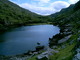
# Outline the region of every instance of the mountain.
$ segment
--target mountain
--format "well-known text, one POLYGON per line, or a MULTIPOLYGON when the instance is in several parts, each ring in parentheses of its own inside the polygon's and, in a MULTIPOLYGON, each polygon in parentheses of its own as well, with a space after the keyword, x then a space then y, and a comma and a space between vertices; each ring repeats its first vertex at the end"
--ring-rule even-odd
POLYGON ((77 4, 71 5, 67 8, 61 10, 61 11, 51 15, 49 16, 53 18, 53 24, 64 25, 74 22, 75 23, 79 22, 80 17, 79 19, 79 17, 80 13, 79 15, 80 9, 80 0, 79 2, 75 3, 77 4))
MULTIPOLYGON (((48 59, 46 59, 47 60, 49 59, 49 60, 80 60, 80 1, 77 2, 76 4, 70 5, 68 8, 65 8, 61 10, 61 11, 54 14, 51 14, 51 15, 44 17, 31 12, 27 10, 26 10, 18 6, 19 6, 7 0, 0 0, 0 27, 2 27, 0 29, 2 28, 3 29, 9 26, 11 26, 11 25, 20 25, 21 24, 21 25, 28 24, 28 23, 35 23, 35 22, 38 23, 38 22, 45 22, 48 21, 48 22, 52 22, 53 23, 53 25, 57 25, 60 28, 60 33, 52 37, 52 38, 49 38, 49 47, 52 47, 50 48, 51 51, 49 51, 49 49, 48 49, 48 52, 49 52, 48 54, 46 53, 46 54, 43 54, 44 56, 49 56, 48 59), (51 53, 50 56, 49 56, 49 53, 51 53), (45 19, 46 21, 44 21, 45 19), (47 20, 46 19, 47 19, 47 20), (53 50, 52 50, 53 49, 53 50), (46 55, 47 54, 47 55, 46 55)), ((40 57, 41 57, 41 54, 40 53, 38 54, 38 53, 37 54, 34 54, 35 55, 27 60, 38 60, 36 59, 37 58, 37 55, 39 56, 39 54, 40 54, 40 57)), ((13 58, 13 60, 14 60, 14 57, 11 57, 11 59, 13 58)), ((41 52, 45 53, 44 51, 41 52)), ((45 60, 45 58, 42 59, 45 60)), ((19 57, 21 59, 21 57, 19 57)), ((22 58, 24 58, 23 56, 22 58)), ((17 57, 18 58, 18 57, 17 57)))
POLYGON ((68 8, 64 8, 59 12, 54 13, 56 14, 51 14, 50 16, 54 17, 60 14, 62 14, 72 11, 73 7, 74 9, 74 4, 70 5, 68 8))
POLYGON ((77 5, 76 3, 74 9, 76 11, 80 9, 80 4, 80 0, 79 1, 78 3, 77 1, 77 5))
POLYGON ((53 18, 53 25, 58 25, 60 28, 61 29, 59 34, 56 35, 49 39, 50 43, 49 41, 49 44, 51 48, 55 46, 58 47, 54 49, 59 51, 59 52, 51 56, 50 55, 50 60, 80 60, 80 54, 79 56, 80 52, 79 54, 80 50, 77 49, 80 49, 80 2, 79 0, 76 4, 72 5, 71 5, 67 8, 61 10, 61 11, 51 15, 49 16, 53 18))
POLYGON ((8 0, 0 0, 0 30, 4 30, 8 28, 10 26, 17 26, 30 24, 35 23, 43 23, 46 21, 42 19, 45 18, 41 16, 30 11, 20 7, 20 6, 17 5, 13 3, 8 0))

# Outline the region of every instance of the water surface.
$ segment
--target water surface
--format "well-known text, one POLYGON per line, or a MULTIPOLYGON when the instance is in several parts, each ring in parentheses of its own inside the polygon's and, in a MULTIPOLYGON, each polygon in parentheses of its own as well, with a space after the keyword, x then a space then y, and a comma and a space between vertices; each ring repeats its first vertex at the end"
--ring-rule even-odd
POLYGON ((29 50, 35 50, 36 45, 37 47, 37 42, 40 42, 41 45, 47 46, 49 42, 49 38, 53 36, 54 35, 58 34, 59 32, 59 28, 55 26, 51 25, 35 25, 33 26, 25 26, 13 29, 1 35, 0 36, 0 42, 1 40, 0 45, 0 55, 15 55, 24 53, 28 51, 29 50))

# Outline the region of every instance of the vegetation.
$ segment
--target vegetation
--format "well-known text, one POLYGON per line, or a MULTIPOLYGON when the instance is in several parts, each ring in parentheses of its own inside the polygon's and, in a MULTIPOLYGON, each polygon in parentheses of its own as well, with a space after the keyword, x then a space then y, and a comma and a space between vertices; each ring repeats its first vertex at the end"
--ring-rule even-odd
POLYGON ((11 27, 20 26, 29 24, 38 23, 47 23, 48 21, 47 20, 49 20, 49 16, 46 20, 45 17, 43 16, 41 16, 29 11, 29 10, 24 9, 13 3, 8 0, 0 0, 0 31, 6 30, 11 27))
POLYGON ((58 25, 61 29, 61 33, 53 37, 51 41, 51 46, 52 44, 55 45, 56 43, 58 47, 59 45, 59 49, 62 45, 65 45, 66 43, 66 48, 58 50, 60 51, 60 52, 56 54, 55 54, 52 56, 50 56, 50 60, 72 60, 76 52, 75 51, 80 45, 79 46, 80 42, 77 42, 77 40, 80 35, 80 27, 79 29, 80 25, 80 16, 79 18, 80 12, 80 1, 74 5, 72 5, 69 7, 65 9, 63 9, 59 12, 55 14, 50 15, 53 17, 53 24, 58 25), (70 34, 66 34, 69 32, 73 32, 71 34, 72 35, 70 39, 66 42, 60 45, 57 44, 58 39, 59 40, 62 38, 64 38, 64 36, 69 35, 70 35, 70 34), (74 41, 73 44, 70 45, 70 43, 69 45, 70 41, 74 41), (65 30, 65 29, 68 29, 67 33, 65 30), (66 33, 64 33, 65 31, 66 33), (54 43, 52 43, 53 41, 54 43), (56 38, 56 41, 55 40, 56 38))
MULTIPOLYGON (((50 60, 72 60, 72 59, 76 52, 75 53, 76 48, 80 45, 80 42, 77 42, 77 39, 80 35, 80 0, 78 3, 71 5, 67 8, 63 9, 59 12, 56 13, 49 16, 43 17, 45 16, 41 16, 27 10, 22 8, 15 4, 7 0, 0 0, 0 30, 4 30, 10 28, 8 27, 18 26, 30 24, 37 23, 53 23, 53 25, 58 25, 61 29, 60 34, 57 35, 52 38, 50 38, 50 44, 51 46, 55 45, 59 46, 57 47, 61 49, 56 49, 54 50, 59 50, 59 53, 53 54, 55 55, 50 56, 50 60), (65 37, 65 36, 69 36, 67 35, 72 35, 70 39, 67 41, 61 44, 58 44, 58 40, 59 40, 65 37), (62 49, 61 47, 62 45, 67 45, 65 46, 67 47, 62 49), (71 45, 70 42, 72 41, 74 41, 71 45), (66 28, 68 31, 65 31, 66 28), (70 33, 67 32, 72 32, 70 33)), ((33 56, 33 57, 28 60, 36 60, 36 56, 33 56)))
POLYGON ((77 34, 73 35, 72 35, 70 39, 66 42, 60 45, 57 46, 59 46, 58 49, 55 50, 59 50, 59 53, 53 54, 55 55, 50 56, 50 60, 72 60, 75 53, 75 49, 77 44, 77 34), (67 47, 62 49, 61 45, 62 47, 62 45, 67 45, 65 46, 67 47), (74 40, 73 44, 70 44, 70 40, 71 41, 74 40), (60 47, 60 51, 59 49, 60 47))
MULTIPOLYGON (((58 46, 58 48, 54 50, 59 50, 59 53, 55 53, 51 56, 50 57, 49 56, 50 60, 72 60, 75 54, 76 54, 75 50, 80 46, 80 42, 77 41, 77 40, 80 35, 80 27, 79 29, 80 25, 80 16, 79 18, 80 12, 80 6, 79 8, 80 4, 80 0, 79 2, 73 5, 70 5, 70 7, 63 9, 61 11, 54 14, 50 15, 50 18, 53 19, 49 21, 53 22, 53 25, 58 25, 61 29, 60 34, 53 36, 54 37, 49 39, 50 41, 50 46, 54 46, 54 45, 58 46), (69 40, 61 44, 58 44, 58 40, 59 40, 65 37, 65 36, 69 36, 68 35, 72 35, 69 40), (64 48, 61 47, 64 45, 66 45, 66 47, 64 48), (70 43, 73 41, 73 42, 71 45, 70 43), (68 31, 65 31, 66 28, 68 31), (72 32, 70 33, 68 34, 68 32, 72 32), (65 32, 67 33, 64 33, 65 32)), ((36 60, 36 58, 33 58, 33 60, 36 60)))

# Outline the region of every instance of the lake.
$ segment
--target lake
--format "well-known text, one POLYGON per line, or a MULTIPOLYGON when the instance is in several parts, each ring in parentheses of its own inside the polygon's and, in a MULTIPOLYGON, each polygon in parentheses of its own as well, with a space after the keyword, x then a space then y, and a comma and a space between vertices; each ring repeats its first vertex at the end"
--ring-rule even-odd
POLYGON ((37 47, 37 42, 39 42, 41 46, 42 45, 47 46, 49 42, 49 38, 50 38, 59 33, 60 31, 60 30, 57 26, 49 25, 34 25, 32 26, 24 26, 12 29, 10 31, 6 32, 5 33, 0 35, 0 55, 16 55, 24 53, 30 50, 35 50, 36 45, 37 47))

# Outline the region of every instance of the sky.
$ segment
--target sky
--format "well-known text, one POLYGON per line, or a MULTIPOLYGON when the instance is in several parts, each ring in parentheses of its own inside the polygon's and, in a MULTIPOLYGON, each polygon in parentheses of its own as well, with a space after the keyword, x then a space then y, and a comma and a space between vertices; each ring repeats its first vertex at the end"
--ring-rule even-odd
POLYGON ((70 4, 74 4, 78 2, 80 0, 9 0, 15 3, 21 7, 22 7, 31 11, 38 14, 43 15, 49 15, 55 13, 59 11, 63 8, 66 8, 70 6, 70 4))

